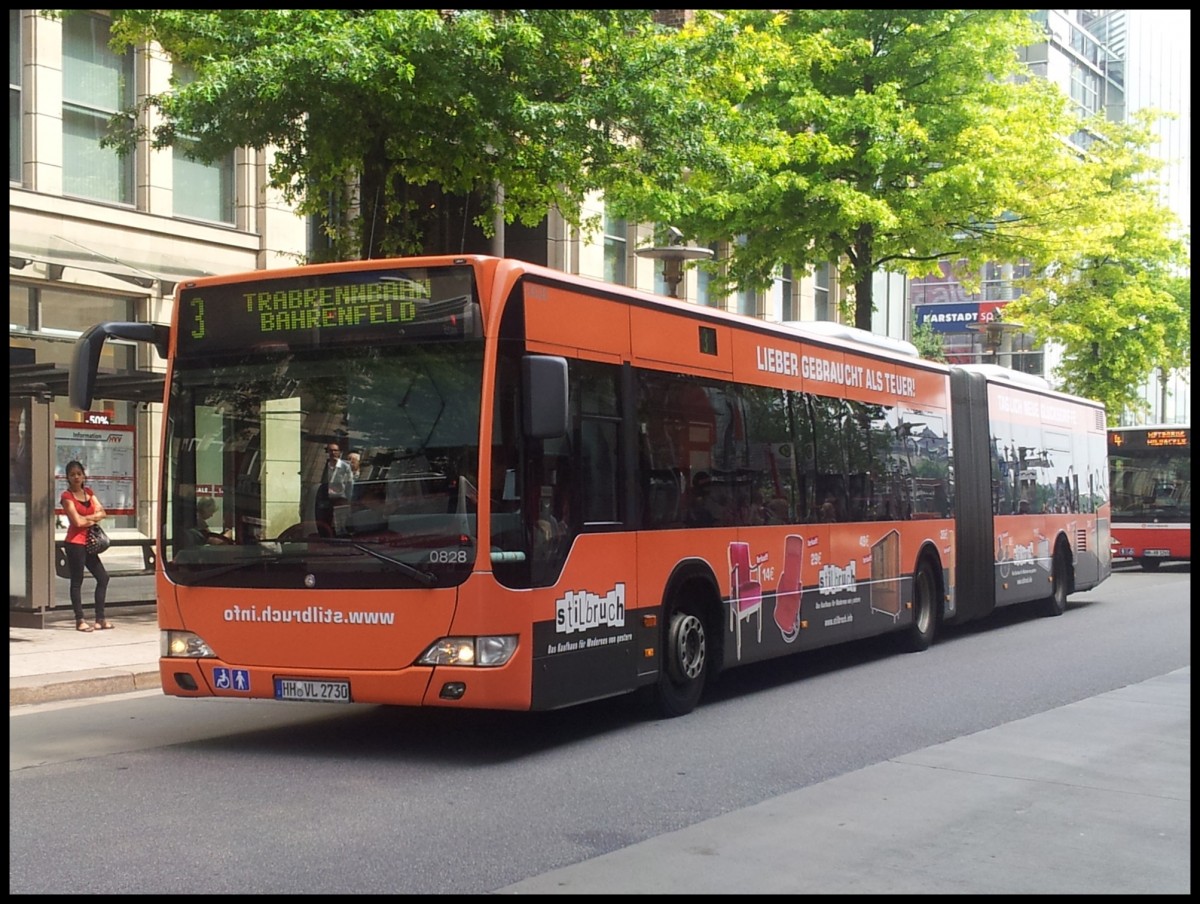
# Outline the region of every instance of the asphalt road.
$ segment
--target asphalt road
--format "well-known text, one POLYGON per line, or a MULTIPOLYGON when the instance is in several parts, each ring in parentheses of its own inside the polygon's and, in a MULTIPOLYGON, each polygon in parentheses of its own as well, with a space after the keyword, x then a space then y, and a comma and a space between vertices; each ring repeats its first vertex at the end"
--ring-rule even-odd
MULTIPOLYGON (((679 830, 731 826, 804 790, 832 796, 840 809, 869 824, 873 804, 837 782, 871 767, 911 763, 939 746, 1116 691, 1190 666, 1190 568, 1120 573, 1091 592, 1077 595, 1063 618, 1049 619, 1007 610, 985 623, 949 631, 926 654, 900 655, 883 639, 730 671, 696 712, 675 721, 646 718, 625 697, 551 714, 480 713, 244 701, 178 700, 151 692, 10 710, 10 893, 481 893, 549 890, 522 884, 550 873, 558 890, 580 893, 599 888, 564 887, 554 870, 602 864, 615 852, 647 852, 679 830)), ((1036 856, 1046 840, 1031 832, 1026 868, 987 876, 968 862, 924 886, 927 890, 1000 891, 1151 891, 1150 876, 1178 884, 1190 878, 1190 856, 1131 870, 1105 842, 1122 828, 1119 809, 1082 844, 1089 856, 1044 863, 1036 856), (1113 860, 1112 877, 1095 869, 1113 860)), ((1168 851, 1190 851, 1190 770, 1184 787, 1158 803, 1186 824, 1171 824, 1168 851)), ((984 807, 974 807, 974 823, 953 830, 1011 857, 984 807)), ((791 870, 813 846, 805 838, 773 837, 791 870)), ((1150 747, 1144 763, 1128 762, 1131 777, 1155 765, 1150 747)), ((709 867, 727 875, 739 865, 713 856, 709 867)), ((649 888, 660 858, 642 856, 649 888)), ((745 892, 769 890, 765 875, 759 888, 747 878, 745 892)), ((687 890, 705 891, 702 873, 687 890)), ((900 882, 874 891, 905 891, 900 882)))

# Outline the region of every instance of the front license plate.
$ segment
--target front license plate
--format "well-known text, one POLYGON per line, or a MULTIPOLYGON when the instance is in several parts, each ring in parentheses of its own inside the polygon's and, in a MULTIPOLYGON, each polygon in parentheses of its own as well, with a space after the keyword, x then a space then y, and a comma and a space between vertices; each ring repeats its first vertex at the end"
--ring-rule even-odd
POLYGON ((1169 549, 1145 549, 1143 555, 1149 557, 1165 557, 1169 556, 1169 549))
POLYGON ((351 699, 349 682, 299 678, 276 678, 274 682, 276 699, 301 701, 350 703, 351 699))

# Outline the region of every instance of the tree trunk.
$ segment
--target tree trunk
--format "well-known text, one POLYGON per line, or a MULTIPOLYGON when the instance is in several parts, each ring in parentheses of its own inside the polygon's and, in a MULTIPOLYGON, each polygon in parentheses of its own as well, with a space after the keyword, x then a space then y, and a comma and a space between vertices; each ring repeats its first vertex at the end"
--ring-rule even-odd
POLYGON ((873 228, 867 224, 858 228, 852 254, 855 292, 854 309, 854 326, 869 332, 872 326, 873 302, 873 228))
POLYGON ((361 259, 367 260, 382 257, 381 248, 390 225, 387 221, 388 177, 389 170, 385 142, 380 137, 372 145, 363 162, 359 193, 360 253, 361 259))

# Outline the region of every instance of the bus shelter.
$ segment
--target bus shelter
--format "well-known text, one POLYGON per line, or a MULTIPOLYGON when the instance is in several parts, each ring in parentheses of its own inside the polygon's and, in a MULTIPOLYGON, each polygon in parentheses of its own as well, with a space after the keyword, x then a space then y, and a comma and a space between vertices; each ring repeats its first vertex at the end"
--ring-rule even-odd
MULTIPOLYGON (((54 400, 67 398, 68 368, 54 364, 15 363, 10 359, 10 626, 43 628, 48 611, 54 608, 59 590, 56 576, 64 573, 65 562, 56 548, 55 431, 54 400)), ((130 402, 161 402, 164 374, 138 370, 97 376, 97 397, 130 402)), ((109 568, 112 577, 150 572, 153 564, 152 540, 115 540, 116 545, 139 546, 143 554, 141 567, 125 571, 109 568)))

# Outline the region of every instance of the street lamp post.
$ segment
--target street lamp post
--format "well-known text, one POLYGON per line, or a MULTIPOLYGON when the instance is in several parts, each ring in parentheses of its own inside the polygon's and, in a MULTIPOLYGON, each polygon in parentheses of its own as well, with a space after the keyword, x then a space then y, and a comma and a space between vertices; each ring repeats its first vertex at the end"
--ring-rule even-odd
MULTIPOLYGON (((982 340, 985 353, 990 356, 991 363, 999 364, 998 355, 1001 351, 1006 337, 1021 331, 1024 326, 1020 323, 995 320, 990 322, 970 324, 968 328, 982 334, 982 340)), ((1007 366, 1011 367, 1011 338, 1007 351, 1010 357, 1009 362, 1007 366)))
POLYGON ((639 249, 635 253, 640 257, 656 260, 662 260, 664 265, 663 277, 668 289, 668 297, 678 298, 678 286, 683 277, 682 262, 690 260, 712 259, 714 252, 710 249, 684 245, 682 232, 674 227, 670 227, 668 244, 639 249))

